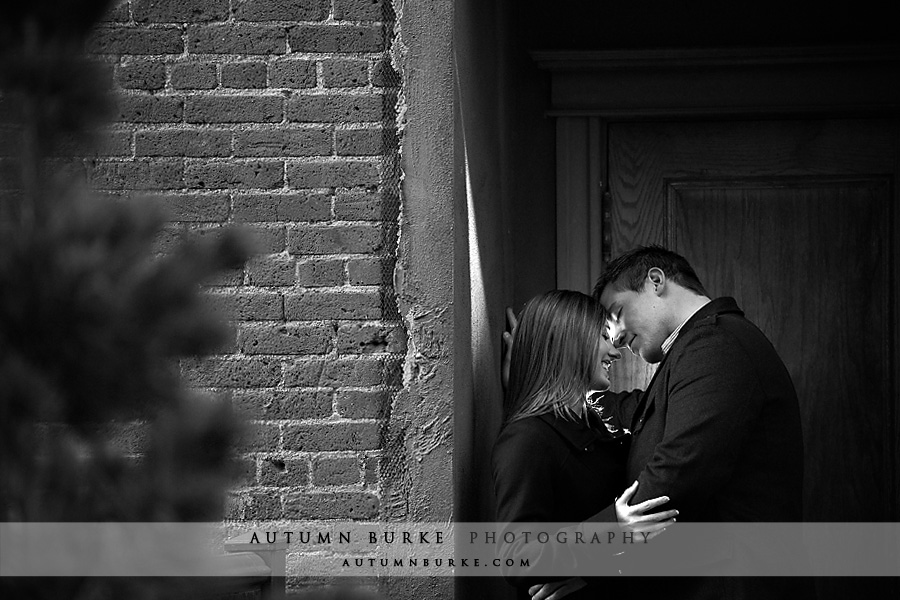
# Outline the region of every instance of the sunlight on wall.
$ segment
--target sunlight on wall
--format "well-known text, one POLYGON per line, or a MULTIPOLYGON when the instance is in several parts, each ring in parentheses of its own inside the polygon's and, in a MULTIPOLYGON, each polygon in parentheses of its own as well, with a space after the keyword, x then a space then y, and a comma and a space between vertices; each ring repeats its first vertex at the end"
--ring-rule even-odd
MULTIPOLYGON (((488 330, 487 317, 487 303, 482 264, 478 241, 478 231, 475 214, 474 198, 468 154, 468 149, 464 147, 464 160, 467 206, 468 236, 469 264, 471 307, 471 323, 473 339, 473 350, 477 353, 481 340, 477 340, 478 336, 488 330)), ((477 354, 472 358, 478 360, 477 354)))

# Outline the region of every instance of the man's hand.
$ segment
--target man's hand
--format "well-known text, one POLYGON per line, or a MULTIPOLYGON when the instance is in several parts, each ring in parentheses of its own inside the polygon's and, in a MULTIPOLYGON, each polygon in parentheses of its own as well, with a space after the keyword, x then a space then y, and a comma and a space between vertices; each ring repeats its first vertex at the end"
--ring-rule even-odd
POLYGON ((514 336, 518 324, 516 315, 512 308, 506 307, 507 329, 502 335, 504 347, 504 352, 501 375, 502 379, 502 385, 504 392, 508 387, 509 375, 511 358, 514 336))
POLYGON ((651 539, 659 534, 676 521, 677 510, 670 510, 658 512, 650 512, 651 510, 668 502, 669 498, 665 496, 654 498, 635 505, 627 504, 637 490, 638 484, 636 480, 615 502, 617 519, 621 528, 628 531, 649 533, 646 539, 651 539))
POLYGON ((532 600, 558 600, 586 586, 586 582, 581 577, 575 577, 560 581, 553 582, 541 585, 540 584, 530 587, 528 591, 532 600))

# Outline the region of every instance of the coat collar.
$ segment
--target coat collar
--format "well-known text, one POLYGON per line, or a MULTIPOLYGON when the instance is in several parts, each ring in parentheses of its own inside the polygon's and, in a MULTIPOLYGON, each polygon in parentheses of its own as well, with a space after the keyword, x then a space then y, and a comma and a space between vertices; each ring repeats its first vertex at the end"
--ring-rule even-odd
POLYGON ((712 300, 698 310, 682 327, 678 337, 672 347, 678 345, 678 339, 682 339, 688 331, 702 324, 709 323, 714 323, 719 316, 725 314, 735 314, 743 316, 743 312, 738 306, 734 298, 730 297, 720 297, 712 300))

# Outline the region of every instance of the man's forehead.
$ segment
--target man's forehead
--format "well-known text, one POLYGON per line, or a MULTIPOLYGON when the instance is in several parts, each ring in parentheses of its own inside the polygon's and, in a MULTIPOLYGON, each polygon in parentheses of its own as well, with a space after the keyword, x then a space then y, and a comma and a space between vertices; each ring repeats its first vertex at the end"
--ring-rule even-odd
POLYGON ((627 298, 627 290, 618 289, 615 284, 610 284, 602 292, 599 300, 601 304, 607 312, 610 312, 615 304, 624 302, 627 298))

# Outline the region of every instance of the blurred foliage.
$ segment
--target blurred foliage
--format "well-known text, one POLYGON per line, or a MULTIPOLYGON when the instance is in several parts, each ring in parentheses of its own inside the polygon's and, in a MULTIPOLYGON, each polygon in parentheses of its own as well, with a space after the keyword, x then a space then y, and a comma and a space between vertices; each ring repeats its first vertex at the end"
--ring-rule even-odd
MULTIPOLYGON (((223 268, 238 268, 248 256, 245 243, 233 232, 185 242, 162 256, 155 245, 166 218, 152 203, 102 197, 91 192, 77 176, 78 159, 64 155, 92 138, 91 130, 104 121, 111 105, 102 67, 82 57, 83 46, 93 24, 107 8, 106 0, 32 0, 5 3, 0 11, 0 197, 0 509, 3 521, 82 522, 213 521, 223 518, 224 493, 233 480, 232 443, 239 430, 226 401, 192 394, 180 384, 178 358, 213 352, 228 334, 202 303, 201 282, 223 268)), ((156 587, 124 580, 3 580, 3 597, 93 598, 154 595, 156 587)))

